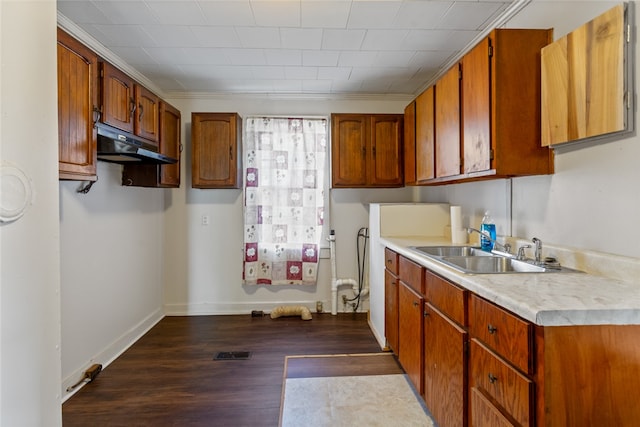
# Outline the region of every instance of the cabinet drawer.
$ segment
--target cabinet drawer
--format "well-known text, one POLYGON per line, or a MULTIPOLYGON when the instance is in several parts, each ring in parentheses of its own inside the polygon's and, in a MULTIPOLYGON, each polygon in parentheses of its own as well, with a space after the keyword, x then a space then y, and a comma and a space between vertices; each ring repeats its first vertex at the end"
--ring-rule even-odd
POLYGON ((528 322, 523 320, 499 307, 472 294, 470 298, 469 330, 471 335, 478 339, 527 374, 533 374, 533 362, 532 358, 533 350, 533 326, 528 322))
POLYGON ((427 270, 425 273, 425 296, 427 300, 454 321, 463 326, 467 326, 467 297, 468 291, 459 287, 427 270))
POLYGON ((476 339, 472 339, 470 346, 470 387, 482 390, 522 426, 534 425, 533 416, 534 383, 528 378, 505 362, 495 354, 481 344, 476 339))
POLYGON ((398 254, 388 248, 385 248, 385 265, 386 269, 387 269, 395 275, 399 274, 398 273, 398 254))
POLYGON ((472 388, 470 393, 471 419, 471 426, 476 427, 514 427, 515 425, 503 414, 476 388, 472 388))
POLYGON ((424 289, 425 277, 424 273, 425 269, 420 265, 402 256, 399 256, 398 263, 399 278, 403 282, 422 295, 424 295, 424 289))

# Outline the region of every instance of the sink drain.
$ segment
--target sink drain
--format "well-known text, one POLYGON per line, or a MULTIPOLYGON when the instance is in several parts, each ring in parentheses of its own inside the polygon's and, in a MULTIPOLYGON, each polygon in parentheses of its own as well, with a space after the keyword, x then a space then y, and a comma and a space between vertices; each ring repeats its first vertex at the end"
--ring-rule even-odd
POLYGON ((230 351, 226 352, 219 352, 214 356, 214 360, 245 360, 251 358, 251 352, 247 351, 230 351))

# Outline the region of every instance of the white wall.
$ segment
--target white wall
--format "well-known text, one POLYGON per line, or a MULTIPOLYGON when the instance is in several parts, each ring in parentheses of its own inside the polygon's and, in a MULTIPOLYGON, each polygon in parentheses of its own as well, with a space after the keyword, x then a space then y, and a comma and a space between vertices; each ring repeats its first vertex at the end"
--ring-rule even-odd
POLYGON ((86 195, 75 191, 84 184, 76 181, 60 181, 60 231, 62 298, 62 390, 78 381, 86 369, 93 363, 106 365, 154 324, 163 317, 162 264, 164 194, 170 190, 129 187, 120 186, 122 165, 98 162, 98 180, 86 195))
MULTIPOLYGON (((2 66, 0 77, 0 157, 3 164, 10 164, 20 168, 31 181, 34 193, 33 203, 21 218, 14 222, 0 224, 0 426, 61 426, 60 360, 60 293, 57 146, 56 7, 55 1, 24 1, 19 2, 0 1, 0 62, 2 66)), ((7 196, 3 192, 3 206, 15 206, 7 196)))
MULTIPOLYGON (((504 180, 452 185, 417 190, 421 201, 446 202, 463 206, 463 222, 468 226, 478 227, 484 209, 490 209, 496 220, 499 235, 508 235, 528 239, 536 237, 547 243, 635 257, 640 257, 640 227, 636 226, 640 214, 640 194, 637 188, 640 176, 637 160, 640 156, 640 137, 633 135, 614 141, 595 144, 591 143, 556 150, 554 175, 516 178, 510 181, 504 180)), ((533 1, 506 25, 511 28, 554 28, 554 37, 559 38, 614 6, 615 2, 533 1)), ((636 74, 635 87, 640 87, 636 74)), ((640 55, 636 44, 636 58, 640 55)))
MULTIPOLYGON (((198 99, 169 99, 171 103, 181 110, 182 116, 185 166, 182 170, 182 187, 171 194, 172 202, 165 217, 167 243, 165 247, 165 306, 167 314, 226 313, 247 313, 255 309, 269 311, 279 304, 305 304, 314 310, 316 301, 323 301, 326 312, 330 310, 330 266, 328 258, 321 260, 318 286, 242 286, 242 191, 225 189, 192 189, 190 170, 190 132, 191 112, 237 112, 244 117, 252 115, 329 115, 333 112, 390 113, 401 113, 409 100, 373 101, 355 101, 316 99, 290 99, 267 97, 230 96, 198 99), (202 215, 210 215, 210 226, 201 225, 202 215)), ((356 237, 359 228, 368 226, 368 202, 409 201, 412 197, 412 190, 408 188, 387 190, 331 190, 331 204, 329 213, 330 227, 336 230, 337 269, 339 278, 357 278, 356 237)))

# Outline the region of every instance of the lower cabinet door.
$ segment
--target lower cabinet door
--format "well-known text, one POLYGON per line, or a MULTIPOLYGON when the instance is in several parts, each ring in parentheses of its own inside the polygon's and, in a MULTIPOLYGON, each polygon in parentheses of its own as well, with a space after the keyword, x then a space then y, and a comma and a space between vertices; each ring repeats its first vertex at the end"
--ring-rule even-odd
POLYGON ((425 368, 424 381, 424 396, 426 405, 440 427, 456 426, 463 427, 467 425, 466 407, 467 381, 467 360, 465 348, 467 341, 467 332, 452 321, 430 304, 426 302, 424 313, 424 364, 425 368))
POLYGON ((422 395, 424 393, 423 386, 423 324, 422 320, 423 316, 422 312, 423 308, 423 297, 417 293, 406 284, 400 281, 399 290, 399 346, 398 357, 399 361, 418 393, 422 395))

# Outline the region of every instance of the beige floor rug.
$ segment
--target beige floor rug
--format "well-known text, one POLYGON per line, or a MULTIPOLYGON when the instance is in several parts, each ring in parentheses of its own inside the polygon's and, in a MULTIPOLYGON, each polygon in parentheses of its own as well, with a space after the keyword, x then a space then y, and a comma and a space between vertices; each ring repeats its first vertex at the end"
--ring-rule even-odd
MULTIPOLYGON (((406 376, 402 373, 379 375, 361 375, 317 376, 306 378, 287 378, 287 369, 285 365, 285 370, 280 419, 280 427, 361 426, 411 426, 430 427, 434 425, 420 397, 416 395, 406 376)), ((352 359, 356 364, 363 359, 352 359)), ((342 364, 351 359, 342 359, 342 364)), ((323 362, 318 358, 318 364, 323 362)))

